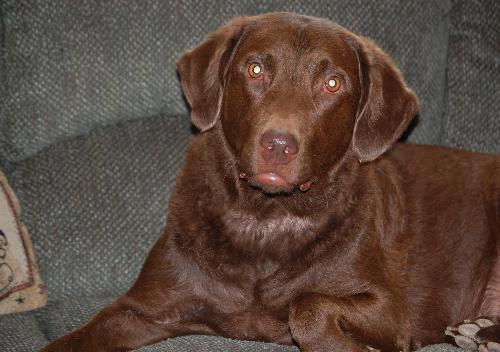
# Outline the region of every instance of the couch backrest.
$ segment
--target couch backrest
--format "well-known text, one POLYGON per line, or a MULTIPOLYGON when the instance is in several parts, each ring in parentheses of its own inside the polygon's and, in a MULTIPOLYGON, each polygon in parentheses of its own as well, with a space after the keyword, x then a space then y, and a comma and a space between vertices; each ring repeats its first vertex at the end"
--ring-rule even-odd
POLYGON ((186 112, 175 68, 176 59, 182 51, 193 46, 207 33, 234 16, 285 10, 329 18, 356 32, 369 36, 393 56, 421 100, 420 123, 410 137, 411 141, 433 143, 439 142, 444 92, 448 23, 449 1, 436 0, 427 2, 399 1, 368 2, 363 0, 283 1, 239 1, 231 0, 221 1, 109 0, 105 1, 93 0, 80 1, 64 0, 45 1, 27 0, 4 0, 1 6, 5 33, 2 88, 4 92, 0 105, 0 158, 11 161, 22 160, 54 142, 87 132, 95 126, 164 113, 173 115, 186 112))
POLYGON ((451 20, 450 41, 448 50, 447 79, 447 96, 446 111, 443 121, 441 144, 478 151, 500 153, 500 1, 494 0, 471 1, 467 0, 454 0, 450 16, 451 20))

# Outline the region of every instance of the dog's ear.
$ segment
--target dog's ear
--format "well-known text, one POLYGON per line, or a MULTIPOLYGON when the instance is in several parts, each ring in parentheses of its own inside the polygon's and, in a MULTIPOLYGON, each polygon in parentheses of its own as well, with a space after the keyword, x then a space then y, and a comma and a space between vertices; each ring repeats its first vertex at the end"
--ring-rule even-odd
POLYGON ((374 160, 390 148, 406 129, 418 111, 418 100, 414 92, 407 87, 400 72, 390 58, 378 47, 368 39, 357 37, 356 43, 361 81, 362 95, 358 110, 352 143, 353 149, 360 163, 374 160))
POLYGON ((243 17, 232 21, 228 24, 211 33, 196 47, 184 53, 177 62, 177 69, 179 73, 184 94, 191 108, 191 118, 192 122, 197 128, 203 132, 213 127, 219 118, 222 101, 223 87, 223 82, 226 70, 229 65, 234 51, 245 26, 245 21, 243 17))

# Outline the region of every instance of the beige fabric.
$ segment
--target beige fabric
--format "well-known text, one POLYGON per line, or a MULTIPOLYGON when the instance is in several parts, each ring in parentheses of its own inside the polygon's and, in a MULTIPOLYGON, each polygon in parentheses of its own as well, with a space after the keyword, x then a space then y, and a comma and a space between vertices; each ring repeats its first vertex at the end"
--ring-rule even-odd
POLYGON ((9 186, 4 175, 0 171, 0 314, 5 314, 29 310, 43 306, 46 302, 46 296, 45 289, 38 273, 33 248, 26 227, 19 221, 20 211, 18 200, 12 190, 9 186))

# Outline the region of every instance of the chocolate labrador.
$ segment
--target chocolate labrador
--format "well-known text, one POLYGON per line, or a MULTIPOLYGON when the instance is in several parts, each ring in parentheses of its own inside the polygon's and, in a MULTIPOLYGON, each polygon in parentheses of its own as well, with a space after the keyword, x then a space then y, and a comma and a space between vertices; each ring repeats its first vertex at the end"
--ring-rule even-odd
POLYGON ((201 131, 193 140, 170 201, 167 227, 148 257, 134 287, 81 328, 47 346, 41 351, 127 351, 177 335, 205 334, 297 345, 302 352, 383 350, 406 351, 445 340, 445 332, 459 344, 496 352, 500 346, 500 230, 500 157, 432 146, 395 144, 418 110, 418 100, 390 58, 374 43, 326 20, 286 13, 237 18, 206 37, 197 47, 183 54, 177 64, 182 86, 191 110, 192 123, 201 131))

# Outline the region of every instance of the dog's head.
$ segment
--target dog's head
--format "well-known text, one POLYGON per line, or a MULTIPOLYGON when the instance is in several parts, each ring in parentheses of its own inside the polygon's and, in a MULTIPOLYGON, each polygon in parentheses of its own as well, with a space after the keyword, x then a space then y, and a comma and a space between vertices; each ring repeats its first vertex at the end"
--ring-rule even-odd
POLYGON ((373 161, 387 150, 405 130, 418 109, 418 99, 405 83, 391 59, 369 40, 358 36, 327 20, 287 13, 273 13, 259 16, 238 18, 207 36, 204 41, 179 59, 178 67, 184 92, 191 107, 192 123, 203 132, 217 125, 222 129, 225 141, 237 161, 240 177, 269 193, 290 192, 298 188, 305 192, 314 180, 325 174, 346 155, 351 155, 361 162, 373 161))

